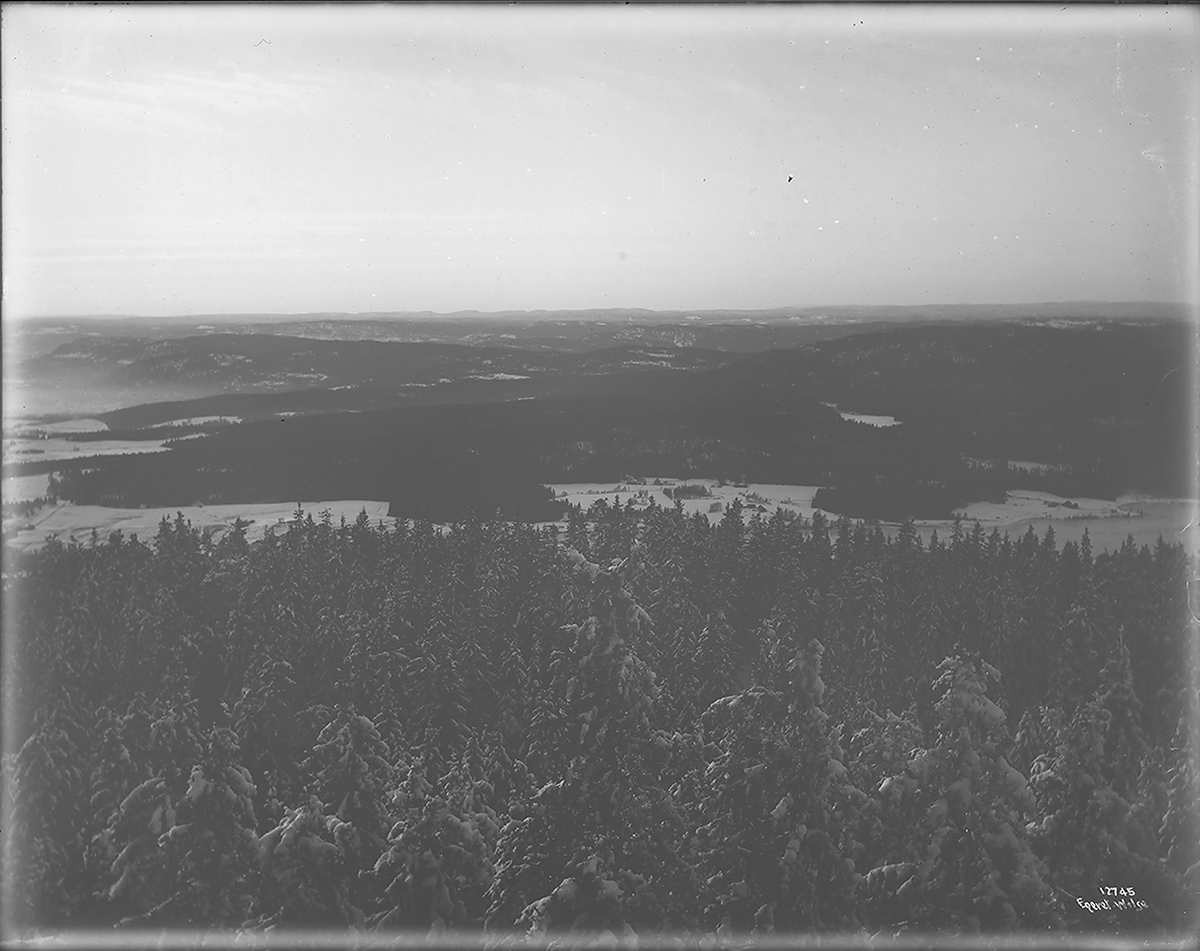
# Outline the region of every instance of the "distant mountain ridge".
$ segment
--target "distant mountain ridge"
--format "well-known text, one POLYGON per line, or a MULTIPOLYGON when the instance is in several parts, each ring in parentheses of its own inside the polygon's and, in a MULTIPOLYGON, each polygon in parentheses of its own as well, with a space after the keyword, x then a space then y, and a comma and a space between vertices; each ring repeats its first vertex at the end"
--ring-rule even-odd
POLYGON ((330 411, 400 403, 537 397, 576 387, 569 377, 699 369, 730 362, 735 356, 789 349, 890 329, 928 327, 1039 324, 1180 324, 1188 309, 1175 304, 1066 302, 1022 305, 876 306, 697 312, 632 309, 476 313, 276 316, 257 323, 254 316, 52 321, 13 327, 5 351, 20 355, 5 370, 28 415, 68 412, 95 414, 140 404, 184 401, 256 393, 271 395, 262 405, 278 406, 277 393, 312 389, 306 409, 330 411), (346 387, 377 389, 379 394, 348 393, 346 387))
POLYGON ((486 311, 467 309, 448 312, 416 311, 318 312, 283 314, 248 313, 190 314, 155 317, 135 315, 100 315, 83 317, 67 315, 30 317, 25 320, 37 322, 65 322, 118 321, 167 322, 273 323, 306 320, 466 320, 495 319, 542 321, 586 320, 616 320, 628 322, 670 322, 693 319, 709 322, 740 320, 846 319, 878 321, 928 320, 933 319, 972 320, 1017 319, 1035 317, 1111 319, 1185 319, 1195 314, 1195 306, 1184 302, 1138 301, 1060 301, 1010 304, 940 304, 788 306, 768 308, 649 309, 645 308, 517 309, 486 311))

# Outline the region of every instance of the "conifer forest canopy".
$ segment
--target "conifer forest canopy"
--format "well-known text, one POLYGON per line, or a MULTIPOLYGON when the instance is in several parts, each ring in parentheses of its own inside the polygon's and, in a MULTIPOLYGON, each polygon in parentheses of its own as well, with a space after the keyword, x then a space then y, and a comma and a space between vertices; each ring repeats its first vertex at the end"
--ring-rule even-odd
POLYGON ((1030 532, 1015 538, 960 525, 925 545, 909 523, 893 538, 862 524, 728 511, 717 523, 672 507, 608 505, 572 511, 565 528, 473 519, 443 527, 400 520, 391 528, 301 513, 283 534, 249 544, 241 524, 215 542, 182 519, 164 520, 153 543, 122 537, 46 545, 11 562, 22 586, 3 681, 20 747, 4 759, 10 924, 33 933, 49 929, 224 929, 259 935, 290 928, 477 938, 499 947, 526 938, 702 941, 794 933, 925 934, 1103 932, 1134 937, 1193 931, 1200 866, 1194 738, 1195 670, 1187 665, 1189 558, 1180 544, 1102 551, 1030 532))

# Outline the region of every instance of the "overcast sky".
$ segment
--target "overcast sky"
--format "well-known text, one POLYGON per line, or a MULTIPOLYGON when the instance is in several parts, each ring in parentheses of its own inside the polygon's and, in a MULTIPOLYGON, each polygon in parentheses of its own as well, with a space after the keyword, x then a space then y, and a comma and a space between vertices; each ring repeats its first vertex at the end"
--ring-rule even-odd
POLYGON ((1193 6, 1069 7, 523 6, 7 6, 3 8, 3 247, 5 316, 631 307, 700 309, 847 304, 1196 299, 1198 10, 1193 6))

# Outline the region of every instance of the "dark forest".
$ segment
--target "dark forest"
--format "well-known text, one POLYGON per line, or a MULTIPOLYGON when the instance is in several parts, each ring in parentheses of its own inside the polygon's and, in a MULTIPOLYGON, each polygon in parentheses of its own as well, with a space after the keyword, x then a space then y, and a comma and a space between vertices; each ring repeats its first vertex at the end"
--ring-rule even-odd
POLYGON ((1187 554, 1172 544, 1104 552, 1030 533, 1014 538, 963 525, 924 546, 910 524, 893 540, 860 524, 728 512, 716 526, 672 508, 625 509, 600 503, 558 528, 472 519, 443 528, 401 520, 393 530, 298 512, 287 533, 249 544, 239 526, 214 541, 182 520, 164 521, 153 542, 116 536, 16 555, 3 593, 17 639, 3 669, 17 744, 3 763, 13 793, 4 822, 19 925, 29 929, 315 928, 485 936, 490 942, 602 932, 621 942, 668 933, 687 940, 817 931, 862 934, 1101 931, 1136 935, 1193 929, 1200 888, 1195 668, 1188 650, 1187 554))

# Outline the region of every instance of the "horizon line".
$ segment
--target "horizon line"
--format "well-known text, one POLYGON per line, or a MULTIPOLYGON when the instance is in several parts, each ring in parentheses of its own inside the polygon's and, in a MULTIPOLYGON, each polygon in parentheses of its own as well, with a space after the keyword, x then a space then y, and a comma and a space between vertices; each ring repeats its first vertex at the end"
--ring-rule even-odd
POLYGON ((1200 310, 1200 302, 1183 300, 1130 299, 1114 300, 1067 299, 1014 302, 941 302, 868 304, 854 303, 800 305, 788 304, 766 307, 649 308, 636 306, 618 307, 504 308, 490 310, 468 308, 446 311, 423 309, 395 309, 360 311, 256 311, 187 312, 157 315, 140 313, 40 314, 16 316, 4 315, 4 323, 29 321, 148 320, 222 319, 245 317, 284 318, 355 318, 415 316, 433 318, 447 318, 467 316, 490 316, 636 312, 651 315, 707 315, 724 313, 761 314, 791 312, 799 314, 831 310, 941 309, 1058 307, 1077 306, 1101 307, 1138 306, 1200 310))

